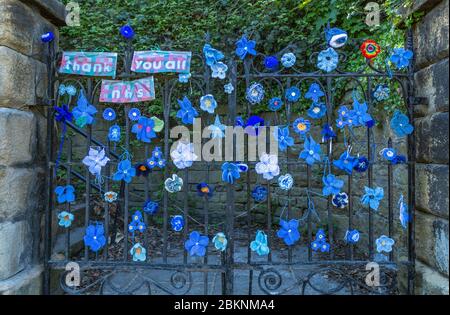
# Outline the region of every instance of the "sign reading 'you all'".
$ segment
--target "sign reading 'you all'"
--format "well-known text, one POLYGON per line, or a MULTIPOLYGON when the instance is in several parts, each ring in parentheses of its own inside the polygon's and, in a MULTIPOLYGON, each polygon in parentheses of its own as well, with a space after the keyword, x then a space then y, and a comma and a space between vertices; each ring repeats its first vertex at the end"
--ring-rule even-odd
POLYGON ((101 76, 116 77, 117 53, 89 52, 63 52, 63 54, 59 70, 60 73, 91 76, 101 76))
POLYGON ((133 81, 104 80, 102 80, 102 83, 100 95, 100 102, 121 103, 131 103, 138 102, 147 101, 155 99, 154 81, 152 77, 148 77, 133 81))
POLYGON ((161 73, 165 72, 186 73, 190 73, 191 52, 167 51, 135 51, 134 54, 131 69, 132 71, 140 73, 161 73))

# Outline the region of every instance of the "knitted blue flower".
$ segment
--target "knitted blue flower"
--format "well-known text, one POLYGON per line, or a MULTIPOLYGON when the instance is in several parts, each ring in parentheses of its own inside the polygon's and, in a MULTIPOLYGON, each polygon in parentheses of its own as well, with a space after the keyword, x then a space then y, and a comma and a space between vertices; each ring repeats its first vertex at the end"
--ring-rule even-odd
POLYGON ((324 231, 325 230, 319 229, 316 234, 315 239, 311 244, 311 248, 313 251, 317 251, 319 250, 322 252, 328 252, 330 248, 330 244, 327 242, 326 241, 326 235, 324 231))
POLYGON ((238 57, 242 60, 249 54, 255 56, 256 54, 255 45, 256 47, 256 42, 252 40, 248 40, 245 35, 240 39, 238 40, 236 44, 236 48, 235 52, 238 57))
POLYGON ((93 224, 89 225, 86 229, 85 235, 83 239, 84 241, 85 246, 89 247, 92 251, 96 252, 102 248, 106 243, 106 239, 104 235, 104 228, 102 223, 95 223, 95 225, 93 224))
POLYGON ((321 90, 320 85, 316 83, 312 83, 307 91, 304 96, 306 99, 310 99, 315 103, 317 103, 320 97, 324 96, 325 95, 323 91, 321 90))
POLYGON ((132 219, 128 226, 128 231, 131 233, 138 231, 142 233, 145 231, 146 227, 146 225, 143 219, 142 215, 140 211, 136 211, 132 216, 132 219))
POLYGON ((120 34, 126 39, 132 39, 134 37, 135 33, 133 29, 130 25, 125 25, 120 28, 120 34))
POLYGON ((281 219, 280 224, 281 228, 277 231, 277 236, 282 239, 283 239, 284 243, 289 246, 294 244, 294 243, 300 239, 300 234, 298 230, 299 225, 299 221, 295 219, 291 219, 290 221, 286 221, 281 219))
POLYGON ((198 112, 193 108, 191 103, 188 98, 184 96, 183 100, 177 100, 180 106, 180 110, 177 111, 176 117, 181 119, 184 124, 193 124, 194 120, 198 115, 198 112))
POLYGON ((264 66, 269 70, 273 70, 271 71, 278 69, 279 63, 279 62, 276 56, 266 56, 264 60, 264 66))
POLYGON ((337 128, 341 129, 347 126, 351 127, 352 126, 354 122, 353 115, 354 115, 352 110, 350 110, 345 106, 340 106, 338 110, 338 118, 336 121, 337 128))
POLYGON ((248 170, 248 166, 245 164, 240 163, 225 162, 222 166, 222 180, 228 183, 233 184, 235 180, 240 178, 240 172, 244 172, 248 170))
POLYGON ((153 119, 142 116, 143 117, 140 117, 137 123, 132 126, 131 132, 136 134, 137 139, 147 143, 150 143, 152 138, 156 138, 156 134, 154 130, 155 123, 153 119))
POLYGON ((132 179, 136 174, 136 171, 129 160, 124 160, 120 162, 119 162, 117 170, 112 179, 116 181, 124 180, 126 183, 130 183, 132 179))
POLYGON ((220 122, 220 118, 217 114, 215 120, 214 124, 209 126, 208 128, 211 132, 211 138, 221 138, 225 137, 225 134, 226 126, 220 122))
POLYGON ((310 136, 305 139, 303 152, 302 150, 298 158, 301 158, 305 160, 307 164, 312 166, 315 162, 320 162, 321 160, 321 153, 322 155, 320 144, 316 143, 312 137, 310 136))
POLYGON ((381 235, 376 241, 377 252, 382 253, 382 252, 386 252, 388 253, 392 251, 392 247, 395 243, 395 241, 387 236, 383 235, 381 235))
POLYGON ((404 137, 412 133, 414 129, 414 127, 410 124, 408 116, 404 114, 397 110, 396 110, 390 122, 390 126, 394 133, 399 137, 404 137))
POLYGON ((327 28, 325 32, 325 38, 329 46, 335 48, 339 48, 343 46, 344 46, 347 41, 348 37, 347 33, 343 30, 339 28, 334 27, 332 28, 327 28))
POLYGON ((413 57, 413 51, 402 48, 394 48, 393 52, 390 58, 390 60, 398 69, 402 69, 409 66, 410 62, 410 61, 413 57))
POLYGON ((269 100, 269 109, 272 111, 277 111, 282 107, 283 103, 283 102, 280 97, 275 97, 269 100))
POLYGON ((287 174, 279 176, 278 180, 278 184, 281 189, 287 191, 291 189, 294 183, 294 182, 293 178, 291 174, 287 173, 287 174))
POLYGON ((108 135, 108 139, 113 142, 118 142, 120 141, 121 131, 120 127, 116 124, 112 126, 109 129, 108 135))
POLYGON ((67 185, 65 186, 57 186, 55 190, 55 192, 57 196, 57 202, 60 203, 69 203, 74 201, 75 200, 75 196, 74 192, 75 190, 73 186, 71 185, 67 185))
POLYGON ((309 120, 305 120, 304 118, 298 118, 294 121, 293 125, 294 131, 300 135, 304 135, 308 132, 309 132, 311 124, 309 120))
POLYGON ((132 257, 133 261, 140 261, 142 262, 146 260, 146 250, 140 243, 136 243, 130 250, 130 253, 132 257))
POLYGON ((283 55, 281 59, 282 65, 287 68, 293 67, 296 62, 296 55, 290 52, 283 54, 283 55))
POLYGON ((255 240, 250 243, 250 248, 251 250, 256 252, 257 254, 261 256, 268 255, 270 251, 270 250, 268 246, 267 236, 263 231, 259 230, 258 230, 256 235, 255 240))
POLYGON ((329 47, 328 49, 321 51, 318 55, 317 67, 322 70, 326 72, 330 72, 337 68, 339 58, 337 53, 333 48, 329 47))
POLYGON ((264 119, 258 116, 254 115, 254 116, 249 117, 245 125, 245 132, 249 135, 254 136, 258 136, 259 132, 259 128, 264 126, 265 121, 264 120, 264 119))
POLYGON ((388 99, 390 95, 390 90, 387 84, 380 84, 378 85, 377 85, 372 94, 373 98, 377 101, 380 102, 388 99))
POLYGON ((191 231, 189 238, 185 243, 185 247, 186 251, 188 251, 190 256, 199 256, 201 257, 205 255, 207 246, 208 246, 209 240, 207 236, 202 235, 198 232, 197 231, 193 231, 192 233, 191 231))
POLYGON ((211 66, 224 58, 224 54, 220 51, 214 48, 209 44, 205 44, 203 48, 203 53, 206 61, 206 65, 211 66))
POLYGON ((352 174, 354 166, 358 163, 358 161, 356 157, 350 155, 349 151, 345 151, 345 152, 341 154, 339 159, 333 161, 333 165, 338 168, 348 173, 348 174, 352 174))
POLYGON ((257 186, 252 190, 251 195, 254 200, 258 202, 264 202, 267 198, 268 192, 266 188, 262 186, 257 186))
POLYGON ((232 83, 227 83, 229 84, 225 84, 224 87, 224 91, 226 94, 230 94, 234 91, 234 87, 233 87, 232 83))
POLYGON ((103 119, 108 120, 106 121, 111 121, 115 119, 116 118, 116 114, 114 110, 115 109, 110 108, 106 108, 103 112, 103 119))
POLYGON ((173 174, 172 177, 167 178, 164 183, 165 188, 168 192, 173 193, 175 193, 181 191, 183 184, 183 179, 176 174, 173 174))
POLYGON ((357 157, 357 161, 353 168, 356 171, 360 173, 361 173, 365 172, 368 168, 370 163, 369 162, 369 161, 366 157, 362 156, 358 158, 357 157))
POLYGON ((347 230, 344 239, 345 241, 350 244, 355 244, 359 241, 360 237, 360 234, 358 230, 354 229, 352 230, 347 230))
POLYGON ((252 104, 257 104, 261 102, 263 100, 265 93, 263 86, 260 83, 254 82, 247 88, 246 93, 246 99, 252 104))
POLYGON ((329 140, 337 137, 333 130, 331 126, 327 124, 324 124, 324 125, 321 132, 322 136, 324 141, 328 141, 329 140))
POLYGON ((159 208, 159 206, 158 202, 154 201, 153 201, 150 199, 148 199, 145 203, 143 207, 143 210, 144 212, 152 215, 156 214, 159 208))
POLYGON ((395 149, 391 148, 385 148, 381 150, 380 153, 383 157, 385 159, 388 161, 391 161, 396 158, 397 154, 395 149))
POLYGON ((198 184, 196 188, 197 188, 197 194, 201 197, 207 197, 209 198, 213 196, 213 188, 208 185, 207 183, 203 182, 202 182, 198 184))
POLYGON ((166 164, 166 160, 163 158, 163 154, 160 148, 161 147, 155 147, 153 151, 152 150, 152 155, 146 162, 147 166, 151 169, 155 169, 153 168, 158 167, 161 169, 164 168, 166 164))
POLYGON ((365 186, 365 194, 362 196, 361 201, 363 205, 368 206, 375 211, 378 210, 379 205, 384 196, 384 191, 382 187, 376 187, 375 189, 365 186))
POLYGON ((180 73, 179 76, 178 81, 181 83, 188 83, 190 78, 191 78, 191 73, 180 73))
POLYGON ((353 104, 353 125, 356 126, 362 126, 366 125, 366 123, 372 120, 371 114, 367 113, 368 108, 366 103, 359 103, 357 99, 355 97, 353 104))
POLYGON ((203 96, 200 99, 200 108, 204 111, 209 112, 207 113, 213 114, 215 109, 217 106, 217 102, 212 94, 208 94, 203 96))
POLYGON ((53 32, 48 32, 41 35, 41 41, 44 43, 48 43, 54 40, 55 37, 53 32))
POLYGON ((228 70, 228 66, 222 62, 217 62, 211 66, 212 73, 211 76, 212 78, 225 79, 227 70, 228 70))
POLYGON ((349 198, 347 194, 348 193, 343 192, 333 195, 332 202, 333 206, 337 207, 338 208, 345 208, 348 204, 349 202, 349 198))
POLYGON ((397 154, 391 161, 390 159, 390 163, 393 164, 393 165, 406 163, 406 157, 403 155, 397 154))
POLYGON ((177 232, 181 231, 183 229, 184 225, 184 220, 183 216, 179 215, 176 215, 172 217, 171 222, 172 229, 177 232))
POLYGON ((62 227, 67 228, 71 226, 73 219, 74 221, 74 216, 73 214, 66 211, 63 211, 58 214, 58 218, 59 220, 58 225, 62 227))
POLYGON ((301 96, 301 94, 300 89, 294 86, 289 88, 288 88, 285 93, 285 96, 287 100, 291 102, 295 102, 298 101, 301 96))
POLYGON ((309 117, 313 118, 314 119, 319 119, 325 116, 327 109, 325 104, 323 103, 313 103, 310 107, 307 112, 309 117))
POLYGON ((83 90, 80 90, 80 92, 79 97, 77 102, 77 106, 73 108, 72 113, 75 120, 76 125, 82 128, 86 125, 91 124, 92 124, 94 120, 94 116, 97 112, 97 110, 94 106, 90 104, 84 94, 83 90))
POLYGON ((72 121, 73 117, 72 113, 71 113, 69 108, 68 105, 64 104, 60 107, 56 106, 54 106, 55 112, 55 117, 56 121, 63 123, 70 122, 72 121))
POLYGON ((322 192, 324 196, 333 195, 339 194, 344 184, 344 181, 337 178, 333 174, 329 174, 326 176, 324 176, 322 180, 324 185, 322 192))
POLYGON ((141 116, 140 110, 136 108, 131 108, 128 113, 128 118, 133 121, 138 121, 141 116))
POLYGON ((289 127, 287 126, 285 127, 279 127, 275 128, 274 135, 278 142, 279 150, 284 151, 289 147, 294 145, 294 140, 289 134, 289 127))
POLYGON ((218 232, 214 237, 212 241, 213 242, 216 249, 220 251, 225 251, 227 244, 227 240, 225 234, 221 232, 218 232))

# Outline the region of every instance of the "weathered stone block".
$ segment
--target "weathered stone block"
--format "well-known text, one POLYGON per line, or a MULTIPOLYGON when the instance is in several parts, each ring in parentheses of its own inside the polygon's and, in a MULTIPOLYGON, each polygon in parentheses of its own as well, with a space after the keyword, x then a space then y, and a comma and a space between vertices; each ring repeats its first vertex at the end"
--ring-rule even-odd
POLYGON ((29 268, 25 269, 16 275, 6 280, 0 282, 0 295, 36 295, 41 294, 42 290, 42 277, 43 267, 39 265, 29 268))
POLYGON ((424 97, 428 99, 428 113, 432 113, 436 111, 448 111, 449 103, 449 80, 448 76, 449 70, 449 62, 447 58, 415 73, 415 77, 416 97, 424 97))
POLYGON ((45 88, 47 83, 46 70, 46 66, 42 63, 4 46, 0 46, 0 106, 11 107, 21 107, 25 105, 37 105, 39 98, 43 98, 45 94, 45 88))
POLYGON ((422 295, 449 295, 449 279, 426 265, 416 260, 416 287, 415 294, 422 295))
POLYGON ((446 113, 438 113, 419 119, 415 120, 416 132, 416 155, 417 161, 422 162, 440 163, 445 164, 449 162, 449 141, 448 137, 449 131, 449 115, 447 111, 446 113))
POLYGON ((17 164, 28 163, 32 161, 34 157, 36 149, 36 120, 32 113, 8 108, 0 108, 0 165, 5 165, 9 166, 17 164))
POLYGON ((26 267, 27 259, 31 253, 29 253, 28 239, 29 235, 29 228, 26 221, 21 221, 17 222, 8 222, 0 224, 0 281, 8 278, 14 275, 26 267))
POLYGON ((449 169, 448 165, 416 164, 416 204, 419 209, 439 216, 448 218, 449 214, 449 185, 448 181, 449 175, 449 169))

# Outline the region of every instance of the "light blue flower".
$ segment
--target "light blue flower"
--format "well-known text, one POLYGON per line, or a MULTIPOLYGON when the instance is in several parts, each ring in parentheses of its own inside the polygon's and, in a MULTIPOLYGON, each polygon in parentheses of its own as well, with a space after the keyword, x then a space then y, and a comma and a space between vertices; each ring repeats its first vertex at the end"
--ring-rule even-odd
POLYGON ((185 244, 185 248, 188 252, 190 256, 198 256, 203 257, 206 253, 206 249, 208 245, 209 241, 208 237, 200 234, 200 233, 196 231, 192 231, 194 232, 191 232, 188 240, 186 240, 185 244))
POLYGON ((399 207, 399 216, 400 222, 403 228, 406 229, 410 220, 409 210, 408 209, 408 205, 404 202, 404 198, 402 194, 399 199, 398 205, 399 207))
POLYGON ((366 125, 366 123, 372 120, 371 114, 367 113, 368 108, 366 103, 359 103, 357 99, 355 98, 354 98, 352 115, 353 121, 353 125, 356 126, 362 126, 366 125))
POLYGON ((88 155, 83 158, 82 163, 88 167, 91 174, 98 176, 101 174, 101 168, 105 166, 110 159, 106 156, 105 151, 102 147, 101 151, 100 149, 96 149, 91 147, 88 153, 88 155))
POLYGON ((375 211, 378 210, 379 205, 384 196, 384 191, 382 187, 376 187, 375 189, 365 186, 365 193, 362 197, 361 200, 362 204, 368 206, 375 211))
POLYGON ((90 104, 84 94, 83 90, 80 90, 80 92, 79 97, 77 102, 77 106, 73 108, 72 113, 76 123, 76 125, 82 128, 86 125, 88 125, 92 124, 94 120, 94 116, 97 112, 97 110, 94 106, 90 104))
POLYGON ((335 195, 341 192, 341 188, 343 187, 344 183, 344 181, 337 178, 333 174, 329 174, 326 176, 324 176, 322 180, 324 185, 323 190, 322 192, 324 196, 333 195, 335 195))
POLYGON ((209 112, 207 113, 213 114, 215 109, 217 106, 217 102, 212 94, 208 94, 203 96, 200 99, 200 108, 204 111, 209 112))
POLYGON ((316 83, 312 83, 307 91, 304 96, 306 99, 310 99, 315 103, 317 103, 320 97, 322 97, 325 95, 323 91, 321 90, 320 85, 316 83))
POLYGON ((390 122, 390 126, 395 135, 399 137, 404 137, 412 133, 414 129, 414 127, 410 124, 408 116, 404 114, 397 110, 396 110, 390 122))
POLYGON ((66 211, 63 211, 58 214, 58 218, 59 220, 58 225, 62 227, 67 228, 71 226, 73 219, 74 221, 74 216, 73 214, 66 211))
POLYGON ((130 253, 132 257, 133 261, 140 261, 142 262, 146 260, 146 250, 140 243, 136 243, 130 250, 130 253))
POLYGON ((154 120, 153 119, 142 116, 141 116, 138 121, 137 123, 132 126, 131 132, 136 134, 137 139, 146 143, 151 143, 151 139, 156 137, 156 134, 154 130, 155 124, 154 120))
POLYGON ((393 52, 390 58, 390 60, 398 69, 402 69, 409 66, 410 62, 410 61, 413 57, 413 51, 402 48, 394 48, 393 52))
POLYGON ((295 102, 298 101, 301 96, 301 93, 298 87, 292 86, 294 87, 290 87, 286 90, 285 95, 286 99, 291 102, 295 102))
POLYGON ((57 196, 57 202, 60 203, 70 203, 74 201, 75 200, 75 196, 74 192, 75 190, 73 186, 71 185, 67 185, 65 186, 58 186, 55 188, 55 192, 57 196))
POLYGON ((112 126, 109 129, 108 135, 108 139, 113 142, 119 142, 120 140, 121 135, 121 131, 120 126, 119 126, 116 124, 112 126))
POLYGON ((344 208, 348 205, 349 201, 349 198, 347 194, 348 193, 343 192, 333 195, 332 200, 333 207, 334 206, 338 208, 344 208))
POLYGON ((227 70, 228 70, 228 66, 222 62, 217 62, 211 66, 212 74, 212 78, 225 79, 227 70))
POLYGON ((318 55, 317 67, 322 70, 326 72, 330 72, 337 68, 337 64, 338 66, 339 57, 337 53, 333 48, 329 47, 328 49, 321 51, 318 55))
POLYGON ((232 83, 227 83, 229 84, 225 84, 224 87, 224 91, 226 94, 230 94, 234 91, 234 87, 233 87, 232 83))
POLYGON ((227 239, 224 233, 220 232, 214 236, 214 237, 212 241, 213 242, 216 249, 220 251, 225 251, 227 246, 227 239))
POLYGON ((184 124, 193 124, 194 120, 194 118, 198 117, 198 112, 193 108, 191 103, 188 98, 184 96, 183 100, 177 100, 181 109, 177 111, 176 117, 181 119, 184 124))
POLYGON ((300 135, 302 136, 309 132, 311 124, 310 121, 303 118, 298 118, 294 121, 293 125, 294 131, 300 135))
POLYGON ((196 161, 198 157, 195 153, 195 149, 193 143, 184 143, 180 141, 177 146, 176 149, 171 151, 170 154, 172 160, 174 164, 177 168, 182 169, 187 168, 192 166, 194 161, 196 161))
POLYGON ((173 193, 181 191, 183 184, 183 179, 177 175, 173 173, 172 177, 167 178, 164 183, 165 187, 165 188, 168 192, 173 193))
POLYGON ((276 140, 277 138, 279 149, 282 151, 284 151, 289 147, 294 145, 294 140, 289 134, 289 127, 287 126, 285 127, 276 127, 274 131, 274 136, 276 140))
POLYGON ((228 183, 233 184, 235 180, 240 178, 240 173, 248 170, 248 166, 245 164, 240 163, 224 162, 222 166, 222 180, 228 183))
POLYGON ((67 85, 65 90, 68 95, 71 96, 75 96, 77 91, 77 89, 72 85, 67 85))
POLYGON ((280 219, 280 224, 281 228, 277 231, 277 236, 282 239, 286 245, 290 246, 300 239, 300 234, 298 230, 299 225, 299 221, 295 219, 291 219, 290 221, 287 221, 280 219))
POLYGON ((359 241, 360 237, 360 234, 358 230, 354 229, 352 230, 347 230, 344 239, 345 241, 350 244, 355 244, 359 241))
POLYGON ((320 162, 321 160, 321 153, 322 155, 320 144, 316 143, 312 137, 310 136, 305 139, 303 151, 300 153, 299 158, 301 158, 305 160, 307 164, 312 166, 315 162, 320 162))
POLYGON ((327 109, 325 104, 323 103, 313 103, 310 107, 307 112, 308 116, 314 119, 319 119, 325 116, 327 109))
POLYGON ((268 246, 267 236, 263 231, 259 230, 258 230, 256 235, 255 240, 250 243, 250 248, 251 250, 256 252, 257 254, 261 256, 268 255, 270 251, 270 250, 268 246))
POLYGON ((283 55, 281 59, 282 65, 287 68, 293 67, 296 62, 296 55, 290 52, 283 54, 283 55))
POLYGON ((353 111, 348 109, 346 106, 340 106, 338 110, 338 118, 336 121, 337 128, 341 129, 345 127, 346 126, 350 126, 350 128, 353 124, 353 111))
POLYGON ((211 138, 221 138, 225 137, 225 134, 226 126, 221 123, 219 115, 216 115, 215 121, 214 124, 209 126, 208 128, 211 132, 211 138))
POLYGON ((235 52, 238 57, 242 60, 249 54, 255 56, 256 54, 255 45, 256 47, 256 42, 252 40, 248 40, 245 35, 240 39, 238 40, 236 44, 236 48, 235 52))
POLYGON ((128 159, 119 162, 117 170, 112 179, 116 181, 124 180, 126 183, 130 183, 132 179, 136 174, 136 170, 128 159))
POLYGON ((181 231, 183 229, 184 225, 184 220, 183 216, 179 215, 176 215, 172 217, 171 222, 172 229, 177 232, 181 231))
POLYGON ((265 93, 263 86, 260 83, 254 82, 247 88, 246 93, 246 99, 252 104, 257 104, 261 102, 263 100, 265 93))
POLYGON ((392 247, 395 243, 395 241, 387 236, 383 235, 381 235, 376 241, 377 252, 382 253, 382 252, 386 252, 388 253, 392 251, 392 247))
POLYGON ((348 174, 352 174, 354 166, 356 166, 359 160, 355 157, 350 155, 349 151, 345 151, 345 152, 341 154, 339 159, 333 161, 333 165, 338 168, 348 173, 348 174))
POLYGON ((190 78, 191 78, 191 73, 181 73, 180 72, 178 81, 181 83, 188 83, 190 78))
POLYGON ((278 184, 281 189, 287 191, 291 189, 294 183, 294 182, 293 178, 291 174, 287 173, 287 174, 279 176, 278 180, 278 184))
POLYGON ((85 244, 85 246, 89 247, 92 251, 96 252, 102 248, 106 243, 106 239, 104 235, 104 228, 102 223, 97 223, 89 225, 86 229, 86 231, 85 235, 83 239, 85 244))
POLYGON ((268 192, 266 188, 262 186, 257 186, 252 190, 251 195, 254 200, 258 202, 264 202, 267 198, 268 192))
POLYGON ((388 99, 390 95, 390 90, 387 84, 378 84, 372 94, 373 98, 377 101, 380 102, 388 99))
POLYGON ((280 169, 278 163, 278 156, 274 154, 270 154, 264 153, 260 156, 260 162, 258 162, 255 166, 255 170, 257 174, 259 174, 263 175, 263 179, 270 180, 275 177, 279 175, 280 171, 280 169))
POLYGON ((220 51, 214 48, 209 44, 205 44, 203 48, 203 52, 206 62, 207 65, 210 66, 214 65, 216 63, 224 58, 224 54, 220 51))
POLYGON ((271 111, 275 111, 279 110, 282 106, 283 105, 283 101, 279 97, 275 97, 269 100, 269 108, 271 111))

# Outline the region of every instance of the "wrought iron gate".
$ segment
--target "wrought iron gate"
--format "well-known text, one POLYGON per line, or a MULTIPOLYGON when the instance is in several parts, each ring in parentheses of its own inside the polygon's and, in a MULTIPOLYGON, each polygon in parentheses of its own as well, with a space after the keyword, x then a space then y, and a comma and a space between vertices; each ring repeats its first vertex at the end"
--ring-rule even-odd
MULTIPOLYGON (((45 293, 50 293, 50 276, 59 278, 62 289, 68 294, 79 294, 91 292, 129 294, 135 293, 202 294, 218 293, 229 294, 252 294, 315 293, 330 294, 363 292, 392 293, 397 289, 396 273, 401 266, 407 267, 408 293, 413 293, 414 269, 414 219, 408 223, 404 245, 405 251, 398 255, 391 252, 386 262, 380 262, 383 283, 391 286, 392 291, 369 288, 364 283, 367 263, 374 260, 375 253, 374 246, 377 220, 373 211, 366 209, 363 220, 367 220, 364 233, 367 237, 367 245, 360 249, 348 244, 342 249, 337 248, 343 236, 336 235, 333 224, 335 213, 329 196, 323 200, 324 214, 321 219, 327 230, 331 250, 328 254, 317 256, 309 245, 313 240, 314 216, 309 206, 310 202, 324 197, 309 194, 313 190, 315 170, 288 152, 279 163, 284 173, 296 174, 301 166, 306 175, 306 188, 296 192, 288 191, 285 196, 285 215, 291 219, 295 213, 301 213, 303 220, 300 227, 303 243, 279 250, 273 230, 280 206, 272 203, 278 193, 272 182, 260 182, 267 188, 268 198, 265 204, 256 204, 251 197, 254 163, 248 162, 249 170, 239 183, 245 195, 245 208, 238 210, 235 201, 237 187, 231 184, 219 185, 226 195, 223 221, 218 223, 210 223, 210 203, 207 197, 203 201, 203 215, 195 217, 190 211, 190 196, 194 194, 189 169, 178 171, 169 163, 161 173, 164 180, 176 171, 183 179, 182 200, 174 200, 164 188, 160 197, 162 222, 145 214, 146 226, 158 228, 143 236, 142 243, 148 246, 153 239, 161 239, 161 245, 148 254, 147 262, 133 262, 130 257, 130 236, 127 230, 133 199, 144 201, 157 192, 150 190, 157 175, 145 178, 142 194, 129 189, 134 185, 122 182, 118 188, 119 198, 114 204, 106 203, 101 196, 113 187, 110 177, 113 165, 120 160, 123 148, 116 147, 90 125, 83 129, 68 121, 61 153, 56 144, 62 139, 56 132, 55 113, 54 106, 60 104, 58 88, 62 84, 71 84, 84 91, 90 103, 97 104, 101 79, 64 76, 56 72, 60 56, 55 52, 53 43, 48 43, 48 89, 49 101, 47 126, 48 138, 47 155, 48 159, 47 182, 48 201, 45 218, 45 293), (78 195, 85 194, 74 204, 67 204, 66 211, 84 219, 78 227, 82 232, 93 221, 103 222, 107 242, 104 249, 94 254, 85 246, 79 251, 74 243, 76 226, 63 230, 55 224, 57 212, 62 209, 55 204, 54 190, 57 183, 77 186, 78 195), (183 249, 182 243, 186 238, 194 225, 206 235, 217 229, 224 232, 228 239, 228 247, 224 253, 208 249, 205 257, 192 260, 184 249, 182 255, 174 258, 170 256, 173 242, 183 249), (255 207, 266 207, 265 229, 273 252, 263 259, 255 256, 247 245, 254 239, 255 218, 253 214, 255 207), (105 167, 105 182, 97 182, 80 161, 93 145, 104 148, 111 161, 105 167), (178 242, 171 239, 170 216, 175 213, 182 214, 186 222, 183 231, 178 233, 178 242), (86 280, 78 287, 70 287, 65 280, 79 265, 86 280), (237 259, 235 249, 241 245, 240 240, 246 244, 245 257, 237 259), (131 274, 133 278, 122 280, 122 285, 114 284, 114 277, 119 277, 122 272, 131 274), (322 275, 333 281, 334 286, 319 285, 316 279, 322 275), (220 280, 217 291, 207 291, 217 274, 220 280), (166 280, 157 279, 150 274, 157 269, 166 280), (296 246, 305 249, 304 257, 296 251, 296 246), (197 281, 193 275, 197 273, 203 274, 197 281), (66 271, 58 274, 51 270, 66 271), (299 273, 296 268, 307 270, 299 273), (303 199, 304 206, 298 204, 303 199)), ((345 54, 340 51, 341 66, 333 73, 303 72, 318 54, 305 55, 309 48, 291 45, 280 52, 295 52, 300 65, 287 70, 269 71, 260 68, 262 53, 241 63, 231 59, 227 60, 230 82, 235 90, 221 99, 227 108, 227 125, 234 126, 238 112, 247 117, 252 116, 254 108, 248 104, 241 108, 238 103, 242 93, 254 81, 283 95, 286 88, 292 86, 302 87, 306 82, 317 82, 324 90, 327 113, 324 122, 334 124, 335 96, 338 90, 345 91, 348 84, 360 94, 372 112, 374 105, 372 91, 376 82, 389 81, 402 95, 410 120, 413 118, 412 71, 397 73, 387 73, 367 63, 357 72, 345 71, 345 54)), ((384 229, 389 237, 396 237, 394 213, 395 203, 394 165, 385 163, 376 158, 375 145, 390 147, 398 144, 390 139, 385 143, 377 143, 368 127, 366 134, 350 137, 354 147, 368 156, 371 163, 366 175, 347 175, 347 191, 350 198, 348 210, 339 212, 340 219, 345 214, 348 229, 355 228, 355 213, 361 206, 353 202, 354 181, 362 181, 372 188, 376 168, 386 170, 387 206, 384 229)), ((163 75, 155 77, 157 100, 162 106, 165 125, 162 144, 165 159, 169 161, 171 114, 179 92, 190 95, 223 94, 223 85, 212 79, 202 55, 193 54, 192 77, 189 84, 182 85, 175 76, 163 75)), ((401 170, 407 173, 407 197, 410 214, 414 218, 414 183, 415 168, 414 133, 407 140, 407 166, 401 170)), ((284 99, 286 105, 284 113, 271 115, 266 121, 273 125, 292 124, 295 104, 284 99)), ((133 51, 131 41, 127 41, 123 56, 123 67, 119 79, 126 80, 138 77, 130 68, 133 51)), ((125 141, 123 149, 131 151, 130 121, 126 118, 131 107, 127 104, 118 106, 124 118, 125 141)), ((220 170, 221 162, 194 162, 204 170, 204 181, 209 183, 211 172, 220 170)), ((327 140, 327 158, 333 159, 332 147, 327 140)), ((147 158, 151 151, 150 144, 144 144, 143 153, 147 158)), ((412 40, 410 34, 407 42, 411 50, 412 40)), ((207 119, 203 125, 208 126, 213 122, 207 119)))

